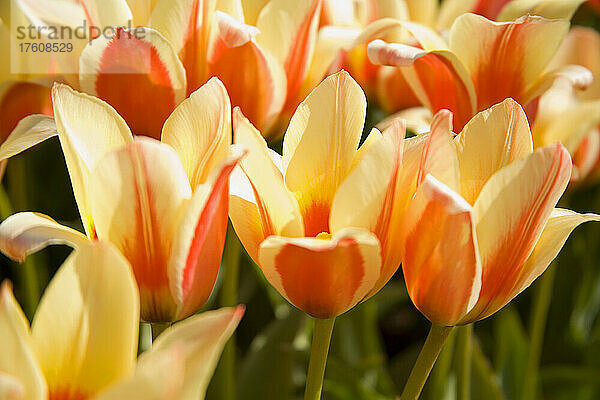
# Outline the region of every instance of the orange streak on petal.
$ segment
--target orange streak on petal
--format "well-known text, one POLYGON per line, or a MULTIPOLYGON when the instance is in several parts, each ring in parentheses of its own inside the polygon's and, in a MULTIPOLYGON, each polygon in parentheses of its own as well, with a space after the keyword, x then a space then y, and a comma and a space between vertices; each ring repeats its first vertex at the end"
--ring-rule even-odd
POLYGON ((134 134, 148 136, 160 139, 163 124, 176 106, 175 94, 167 68, 162 61, 158 52, 149 42, 138 39, 133 35, 119 28, 116 35, 108 44, 100 60, 95 87, 97 96, 112 105, 127 122, 134 134))

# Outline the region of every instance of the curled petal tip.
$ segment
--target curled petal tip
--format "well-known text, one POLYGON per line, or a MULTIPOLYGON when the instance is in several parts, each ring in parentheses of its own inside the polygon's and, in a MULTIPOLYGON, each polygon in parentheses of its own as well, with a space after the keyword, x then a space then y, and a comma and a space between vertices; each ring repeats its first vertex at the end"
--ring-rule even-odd
POLYGON ((423 50, 407 45, 396 43, 387 43, 380 38, 369 43, 367 50, 368 57, 372 63, 379 65, 404 67, 412 65, 417 58, 424 54, 423 50))

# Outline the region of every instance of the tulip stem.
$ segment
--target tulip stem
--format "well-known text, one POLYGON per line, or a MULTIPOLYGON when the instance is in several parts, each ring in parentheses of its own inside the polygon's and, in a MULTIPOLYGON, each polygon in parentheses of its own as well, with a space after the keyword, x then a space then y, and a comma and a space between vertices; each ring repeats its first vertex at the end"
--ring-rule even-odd
POLYGON ((335 317, 328 319, 315 319, 313 337, 305 391, 304 400, 319 400, 321 397, 324 375, 333 328, 334 327, 335 317))
MULTIPOLYGON (((220 294, 220 300, 221 306, 226 307, 236 306, 238 303, 239 268, 241 252, 241 245, 233 229, 231 224, 229 224, 226 237, 223 260, 223 281, 220 294)), ((234 400, 237 398, 235 385, 236 379, 236 341, 234 332, 224 347, 218 367, 215 374, 215 379, 218 384, 218 390, 221 394, 220 399, 225 400, 234 400)))
POLYGON ((153 323, 151 324, 152 342, 154 342, 159 335, 171 325, 171 323, 153 323))
POLYGON ((144 322, 140 322, 139 329, 138 353, 138 357, 142 353, 148 350, 152 347, 152 329, 150 324, 144 322))
POLYGON ((473 329, 471 323, 458 329, 457 344, 457 357, 456 359, 458 367, 457 374, 457 391, 459 400, 470 400, 470 394, 471 371, 472 349, 472 335, 473 329))
POLYGON ((530 323, 530 339, 527 366, 525 369, 525 375, 522 396, 522 400, 536 399, 537 389, 538 372, 542 349, 546 325, 547 318, 551 297, 554 282, 556 266, 547 269, 540 278, 533 302, 530 323))
POLYGON ((445 342, 453 327, 448 327, 432 324, 430 331, 418 357, 415 363, 399 400, 416 400, 419 396, 434 364, 439 354, 443 347, 445 342))

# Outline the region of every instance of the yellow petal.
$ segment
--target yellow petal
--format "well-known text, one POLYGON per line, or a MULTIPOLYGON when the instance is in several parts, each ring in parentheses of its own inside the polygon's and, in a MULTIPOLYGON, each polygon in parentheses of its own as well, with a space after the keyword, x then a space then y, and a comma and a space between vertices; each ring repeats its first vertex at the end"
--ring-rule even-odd
POLYGON ((371 232, 355 228, 347 228, 341 230, 329 238, 294 238, 270 236, 261 244, 259 252, 259 265, 269 283, 292 304, 316 318, 330 318, 341 314, 350 309, 363 299, 372 288, 380 274, 381 259, 379 241, 371 232))
POLYGON ((6 139, 0 146, 0 160, 4 160, 13 156, 57 134, 56 126, 52 117, 41 115, 31 115, 22 119, 6 139))
MULTIPOLYGON (((182 390, 174 398, 182 400, 189 400, 204 399, 206 389, 211 378, 224 346, 235 330, 244 313, 244 306, 239 306, 234 308, 222 308, 217 310, 204 312, 175 324, 163 332, 154 342, 151 350, 143 354, 140 359, 138 369, 153 369, 158 367, 156 360, 163 356, 163 352, 169 352, 177 347, 181 348, 185 365, 182 390)), ((166 375, 171 371, 164 371, 166 375)))
POLYGON ((439 14, 436 27, 439 30, 444 30, 450 28, 458 17, 465 13, 470 12, 474 9, 478 1, 479 0, 445 0, 440 4, 439 14))
POLYGON ((12 293, 12 289, 9 281, 3 281, 0 290, 0 370, 12 379, 12 386, 6 377, 4 383, 0 383, 0 398, 4 398, 2 394, 12 392, 11 387, 14 389, 15 382, 21 385, 21 397, 14 397, 23 399, 42 400, 47 400, 47 390, 45 381, 32 348, 30 331, 28 322, 12 293))
POLYGON ((30 212, 22 212, 10 216, 0 224, 0 249, 4 254, 17 261, 23 261, 28 255, 44 248, 49 245, 56 244, 65 244, 76 248, 81 245, 85 244, 88 240, 83 234, 71 228, 61 225, 46 215, 30 212))
POLYGON ((182 346, 172 346, 174 348, 164 351, 152 358, 152 364, 144 362, 138 362, 136 369, 133 375, 110 386, 98 395, 94 396, 94 400, 117 400, 130 399, 161 400, 174 399, 178 397, 182 390, 185 371, 185 364, 182 346))
POLYGON ((157 0, 126 0, 133 17, 133 26, 149 26, 149 19, 153 9, 157 2, 157 0))
POLYGON ((213 171, 205 184, 199 186, 191 199, 184 207, 182 219, 173 239, 173 248, 169 262, 168 271, 170 287, 178 306, 177 319, 181 319, 197 311, 203 306, 213 289, 221 261, 228 221, 229 177, 238 162, 245 153, 236 148, 232 155, 213 171))
POLYGON ((544 146, 559 141, 570 151, 573 155, 582 141, 594 128, 600 125, 600 99, 585 101, 581 101, 577 99, 571 84, 559 78, 554 85, 539 98, 538 106, 533 131, 536 147, 544 146))
POLYGON ((208 82, 180 104, 166 121, 163 128, 161 140, 175 149, 180 158, 193 190, 200 184, 205 182, 208 176, 216 166, 223 162, 227 156, 232 139, 231 130, 231 107, 227 91, 221 82, 216 78, 211 78, 208 82))
POLYGON ((113 243, 131 263, 140 290, 141 304, 141 316, 143 320, 165 322, 172 321, 176 313, 176 306, 170 289, 168 275, 168 264, 171 253, 173 239, 181 222, 183 202, 191 197, 191 190, 177 154, 168 146, 149 138, 137 138, 134 142, 120 149, 107 154, 101 161, 91 175, 89 187, 91 199, 91 209, 99 238, 113 243))
POLYGON ((406 2, 410 16, 410 20, 424 25, 434 27, 436 18, 437 18, 439 5, 436 0, 406 0, 406 2))
POLYGON ((523 265, 537 242, 552 211, 566 187, 571 176, 571 160, 568 152, 560 143, 537 150, 505 167, 492 176, 484 186, 474 205, 474 214, 480 253, 483 266, 482 290, 479 301, 467 318, 472 321, 487 316, 506 304, 522 270, 523 265))
POLYGON ((285 134, 283 148, 283 166, 286 186, 297 198, 304 221, 306 236, 314 236, 323 231, 329 232, 328 222, 330 209, 336 190, 348 174, 363 129, 366 107, 365 95, 360 87, 347 72, 342 71, 327 78, 315 89, 297 109, 285 134))
POLYGON ((600 98, 600 33, 593 29, 580 26, 574 26, 570 30, 554 58, 550 67, 553 69, 572 64, 580 65, 591 71, 594 77, 594 80, 589 88, 584 91, 578 93, 578 97, 587 100, 592 100, 600 98))
POLYGON ((260 214, 252 185, 243 170, 238 166, 233 170, 230 180, 229 216, 235 231, 242 244, 254 262, 258 264, 258 249, 261 242, 268 236, 264 233, 260 214))
MULTIPOLYGON (((241 167, 248 178, 250 182, 259 207, 264 236, 272 235, 293 236, 291 237, 303 236, 303 229, 302 220, 297 201, 289 190, 285 186, 281 172, 274 163, 268 151, 266 143, 260 134, 243 115, 237 107, 234 111, 234 143, 243 145, 248 151, 248 155, 241 161, 241 167)), ((237 214, 231 216, 236 226, 242 225, 240 219, 246 215, 237 214)), ((255 250, 251 247, 248 251, 252 254, 255 250)), ((240 231, 241 237, 244 242, 244 234, 240 231)), ((231 188, 232 192, 239 189, 231 188)))
POLYGON ((81 3, 85 11, 89 23, 98 27, 105 27, 110 26, 114 27, 119 26, 127 26, 128 22, 131 22, 133 18, 127 3, 125 0, 82 0, 81 3))
POLYGON ((112 245, 102 242, 91 242, 86 246, 80 246, 65 262, 56 274, 44 293, 32 324, 32 343, 48 384, 50 396, 71 395, 91 396, 112 383, 130 374, 135 361, 138 336, 139 312, 138 293, 129 264, 112 245))
POLYGON ((471 75, 477 95, 477 110, 483 110, 509 97, 513 98, 521 104, 527 104, 531 99, 528 93, 537 83, 542 73, 556 52, 569 27, 569 22, 564 20, 548 20, 540 17, 528 16, 509 23, 496 23, 476 14, 465 14, 458 18, 451 28, 449 42, 450 48, 462 61, 471 75))
POLYGON ((517 295, 524 290, 539 276, 543 273, 562 248, 572 231, 582 223, 593 221, 600 222, 600 216, 596 214, 582 214, 566 209, 555 208, 552 213, 536 245, 523 267, 517 283, 511 295, 511 298, 517 295))
POLYGON ((538 15, 550 19, 563 19, 570 20, 577 9, 586 0, 518 0, 508 2, 502 9, 496 20, 499 21, 510 21, 527 14, 534 15, 538 15))
POLYGON ((271 52, 284 67, 287 78, 287 97, 294 97, 307 75, 316 40, 321 6, 321 0, 300 1, 272 0, 262 9, 256 25, 260 32, 256 39, 257 43, 271 52))
MULTIPOLYGON (((216 9, 225 13, 233 17, 238 20, 243 22, 245 21, 244 16, 244 7, 241 0, 217 0, 216 9)), ((255 25, 253 22, 251 25, 255 25)))
POLYGON ((481 288, 481 264, 478 252, 477 241, 471 206, 453 190, 428 174, 417 191, 408 208, 402 229, 402 248, 403 256, 402 265, 408 292, 414 304, 428 319, 437 324, 449 326, 455 325, 466 314, 470 311, 476 302, 481 288))
POLYGON ((188 94, 194 91, 206 82, 209 75, 207 62, 209 53, 210 37, 213 27, 213 17, 216 7, 216 0, 159 0, 154 8, 150 21, 150 25, 164 36, 178 55, 185 68, 188 94))
POLYGON ((505 101, 477 114, 464 128, 454 141, 457 146, 461 181, 461 194, 470 204, 474 204, 481 189, 492 175, 500 169, 518 159, 527 155, 533 151, 532 139, 526 115, 520 105, 510 98, 505 101))
POLYGON ((20 380, 3 372, 0 372, 0 399, 5 400, 22 400, 25 395, 25 389, 23 385, 20 380))
POLYGON ((65 85, 56 84, 52 91, 53 103, 56 126, 69 173, 75 197, 84 227, 88 236, 93 237, 94 230, 89 209, 89 200, 86 191, 86 183, 89 178, 89 173, 94 167, 96 163, 106 152, 124 145, 132 140, 132 135, 124 120, 117 114, 115 110, 103 101, 85 94, 77 92, 65 85))

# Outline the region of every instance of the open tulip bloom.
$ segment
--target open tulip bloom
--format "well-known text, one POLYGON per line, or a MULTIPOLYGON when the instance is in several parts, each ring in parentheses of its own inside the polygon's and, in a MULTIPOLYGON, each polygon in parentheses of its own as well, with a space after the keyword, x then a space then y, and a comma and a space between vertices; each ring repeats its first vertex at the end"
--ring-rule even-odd
POLYGON ((242 155, 241 151, 231 146, 231 109, 227 92, 217 78, 210 80, 176 108, 164 124, 161 142, 147 137, 133 137, 124 120, 105 102, 62 85, 56 85, 53 90, 54 117, 32 116, 22 121, 0 149, 1 158, 9 157, 52 135, 58 134, 86 235, 57 223, 44 215, 29 213, 18 213, 5 220, 0 227, 0 249, 12 259, 22 260, 28 254, 54 242, 75 245, 98 238, 113 243, 131 264, 140 292, 142 320, 149 322, 167 322, 181 319, 195 312, 204 304, 211 292, 219 269, 227 225, 229 175, 242 155))
POLYGON ((3 282, 0 292, 0 395, 6 399, 60 400, 185 399, 203 399, 209 381, 224 345, 237 326, 244 312, 243 307, 224 309, 204 313, 190 318, 169 328, 156 339, 151 350, 144 352, 136 364, 136 347, 138 339, 139 299, 134 276, 126 259, 108 242, 94 241, 79 246, 58 271, 46 290, 34 318, 31 331, 27 320, 13 296, 9 282, 3 282))
MULTIPOLYGON (((418 188, 407 209, 401 230, 402 266, 409 295, 415 305, 434 325, 422 353, 432 352, 432 343, 440 344, 451 326, 468 324, 490 316, 529 286, 543 272, 557 255, 573 229, 586 221, 600 221, 600 215, 579 213, 555 207, 571 177, 571 159, 563 144, 557 143, 534 150, 528 122, 522 107, 510 98, 471 118, 457 137, 452 132, 452 114, 445 109, 435 115, 429 135, 423 135, 423 149, 417 178, 418 188)), ((414 391, 418 373, 413 371, 406 388, 414 391)))
MULTIPOLYGON (((230 217, 241 242, 275 289, 292 304, 316 318, 315 339, 324 337, 322 331, 332 331, 333 319, 374 294, 389 280, 399 266, 399 225, 410 196, 410 190, 418 163, 416 148, 410 140, 403 149, 404 128, 403 124, 394 124, 382 134, 374 129, 361 147, 357 150, 364 124, 366 105, 364 93, 347 72, 343 71, 327 77, 300 105, 293 116, 284 138, 282 156, 268 149, 263 138, 238 109, 234 110, 234 142, 242 145, 249 151, 231 177, 230 217)), ((307 386, 308 398, 316 398, 316 388, 309 386, 314 357, 312 355, 307 386)), ((327 350, 330 341, 328 336, 322 345, 327 350)))

